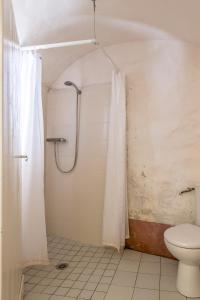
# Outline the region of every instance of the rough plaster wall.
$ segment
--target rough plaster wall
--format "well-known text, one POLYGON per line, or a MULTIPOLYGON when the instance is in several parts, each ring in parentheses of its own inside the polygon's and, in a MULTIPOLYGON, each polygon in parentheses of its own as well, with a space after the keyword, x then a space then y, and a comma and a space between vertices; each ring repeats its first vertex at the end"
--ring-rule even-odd
POLYGON ((128 177, 129 212, 130 218, 173 224, 194 221, 195 203, 195 197, 194 192, 180 196, 179 192, 188 187, 192 187, 200 184, 200 54, 198 49, 181 44, 170 44, 157 50, 155 54, 136 65, 133 69, 129 68, 128 77, 128 177))
MULTIPOLYGON (((130 218, 173 224, 185 222, 194 222, 195 208, 195 196, 193 192, 179 196, 179 192, 189 186, 200 185, 200 53, 199 49, 187 44, 176 41, 148 41, 123 44, 110 47, 106 50, 120 68, 127 73, 127 103, 128 125, 128 182, 129 214, 130 218)), ((54 88, 62 89, 64 80, 70 79, 82 86, 88 86, 110 81, 111 75, 111 70, 106 59, 104 63, 98 51, 82 58, 63 73, 54 84, 54 88), (99 75, 96 71, 94 77, 94 70, 101 70, 99 75)))

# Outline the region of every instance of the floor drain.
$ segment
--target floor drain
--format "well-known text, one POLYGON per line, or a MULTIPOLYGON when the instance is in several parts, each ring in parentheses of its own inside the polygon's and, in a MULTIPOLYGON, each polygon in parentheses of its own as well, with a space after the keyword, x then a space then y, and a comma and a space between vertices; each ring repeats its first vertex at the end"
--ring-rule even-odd
POLYGON ((56 268, 56 269, 61 270, 63 270, 67 268, 68 266, 68 264, 66 263, 61 263, 57 265, 56 268))

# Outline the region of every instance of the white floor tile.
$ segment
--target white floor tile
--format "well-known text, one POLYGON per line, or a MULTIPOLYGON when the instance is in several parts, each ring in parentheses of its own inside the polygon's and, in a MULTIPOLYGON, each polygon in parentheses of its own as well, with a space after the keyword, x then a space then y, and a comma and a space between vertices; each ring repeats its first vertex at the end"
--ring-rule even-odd
POLYGON ((45 294, 53 295, 57 288, 58 287, 49 286, 45 288, 43 292, 45 294))
POLYGON ((87 268, 81 273, 84 275, 90 275, 94 272, 93 271, 92 269, 87 269, 87 268))
POLYGON ((81 292, 81 290, 77 289, 70 289, 67 294, 68 298, 69 297, 75 298, 78 297, 81 292))
POLYGON ((66 288, 61 287, 57 288, 57 290, 55 291, 55 295, 61 296, 65 296, 69 290, 69 288, 66 288))
MULTIPOLYGON (((48 237, 48 247, 50 259, 52 263, 48 266, 37 266, 27 269, 25 273, 25 300, 73 300, 77 299, 88 300, 159 300, 159 282, 161 291, 161 300, 186 300, 185 297, 176 292, 175 286, 177 267, 177 261, 126 249, 123 254, 119 254, 112 249, 108 249, 101 247, 95 247, 78 243, 78 242, 57 237, 48 237), (55 269, 55 265, 59 262, 66 262, 69 264, 68 268, 62 271, 55 269), (161 271, 161 279, 160 276, 160 269, 161 271)), ((200 300, 200 298, 195 299, 200 300)))
POLYGON ((115 258, 113 257, 110 261, 110 263, 115 264, 117 264, 118 265, 120 261, 121 258, 115 258))
POLYGON ((104 278, 106 276, 114 276, 115 272, 114 270, 106 270, 103 274, 104 278))
POLYGON ((50 295, 39 294, 35 293, 31 293, 29 294, 26 296, 25 296, 24 300, 48 300, 50 299, 50 295))
POLYGON ((80 275, 78 278, 79 281, 86 282, 89 280, 90 276, 91 275, 80 275))
POLYGON ((83 272, 84 268, 85 267, 77 267, 71 272, 74 274, 81 274, 83 272))
POLYGON ((69 275, 69 273, 63 272, 59 274, 56 278, 56 279, 65 280, 66 280, 69 275))
POLYGON ((73 281, 77 280, 80 275, 78 274, 71 274, 66 278, 69 280, 73 280, 73 281))
POLYGON ((122 259, 119 265, 118 270, 122 271, 137 272, 139 267, 139 263, 138 261, 126 260, 124 259, 123 261, 122 259))
POLYGON ((73 283, 74 285, 74 281, 70 280, 65 280, 62 284, 61 286, 64 287, 70 287, 68 288, 72 287, 73 283))
POLYGON ((161 276, 160 283, 160 290, 165 291, 175 291, 175 292, 177 291, 176 286, 176 276, 161 276))
POLYGON ((96 283, 100 282, 100 281, 102 277, 101 275, 93 275, 89 278, 88 282, 92 282, 96 283))
POLYGON ((92 300, 104 300, 104 299, 106 295, 106 293, 102 292, 95 292, 92 297, 92 300))
POLYGON ((86 283, 87 282, 75 281, 72 287, 78 289, 83 289, 86 283))
POLYGON ((141 262, 139 270, 139 273, 150 274, 160 274, 160 263, 156 262, 155 263, 153 262, 141 262))
POLYGON ((96 291, 103 292, 107 292, 109 288, 109 284, 105 284, 99 283, 96 289, 96 291))
POLYGON ((159 275, 147 274, 138 274, 136 283, 136 287, 141 288, 157 290, 159 290, 159 283, 160 277, 159 275))
POLYGON ((46 287, 47 286, 37 285, 31 290, 31 292, 36 293, 42 293, 46 287))
POLYGON ((90 269, 94 270, 97 266, 97 263, 88 263, 87 268, 90 269))
POLYGON ((40 277, 32 277, 29 281, 29 283, 36 284, 37 284, 43 279, 40 277))
POLYGON ((45 278, 47 276, 48 272, 44 271, 40 271, 37 273, 37 277, 45 278))
POLYGON ((132 298, 133 292, 133 288, 129 287, 113 286, 111 285, 105 298, 105 300, 131 300, 132 298))
POLYGON ((161 263, 165 263, 163 264, 168 263, 177 265, 178 263, 178 261, 173 259, 162 257, 161 258, 161 263))
POLYGON ((122 257, 122 259, 134 260, 139 261, 141 258, 141 253, 137 251, 127 249, 126 248, 122 257))
POLYGON ((46 286, 50 285, 53 280, 53 279, 46 278, 44 279, 41 281, 40 280, 40 285, 45 285, 46 286))
POLYGON ((177 292, 171 292, 165 291, 161 291, 160 294, 160 300, 186 300, 186 297, 185 297, 179 293, 177 292))
POLYGON ((112 284, 112 285, 125 286, 133 287, 135 286, 136 276, 137 274, 135 273, 123 271, 117 271, 113 279, 112 284))
POLYGON ((31 289, 33 289, 35 285, 33 284, 25 283, 25 284, 24 288, 25 292, 31 291, 31 289))
POLYGON ((98 284, 99 283, 93 283, 89 282, 85 285, 84 289, 87 290, 94 291, 96 288, 98 284))
POLYGON ((157 290, 143 289, 135 288, 132 300, 159 300, 159 291, 157 290))
POLYGON ((143 252, 141 259, 142 262, 160 262, 160 257, 158 256, 148 254, 144 253, 143 252))
POLYGON ((161 275, 176 276, 177 274, 177 269, 179 267, 175 264, 161 264, 161 275))
POLYGON ((96 269, 93 274, 94 275, 98 275, 102 276, 104 272, 104 270, 98 269, 96 269))
POLYGON ((100 283, 106 284, 110 284, 112 281, 113 277, 102 277, 100 281, 100 283))
POLYGON ((30 269, 26 271, 25 270, 25 274, 29 275, 34 276, 38 273, 38 271, 33 269, 30 269))
POLYGON ((117 269, 117 265, 115 264, 114 264, 111 263, 107 265, 107 269, 110 270, 116 270, 117 269))
POLYGON ((63 282, 64 281, 59 279, 55 279, 51 282, 51 286, 53 286, 57 287, 61 286, 61 285, 63 282))
POLYGON ((78 300, 79 299, 87 299, 85 300, 91 299, 94 292, 92 291, 83 290, 79 296, 78 300))
POLYGON ((51 296, 49 300, 74 300, 74 298, 68 297, 58 296, 54 295, 52 296, 51 296))

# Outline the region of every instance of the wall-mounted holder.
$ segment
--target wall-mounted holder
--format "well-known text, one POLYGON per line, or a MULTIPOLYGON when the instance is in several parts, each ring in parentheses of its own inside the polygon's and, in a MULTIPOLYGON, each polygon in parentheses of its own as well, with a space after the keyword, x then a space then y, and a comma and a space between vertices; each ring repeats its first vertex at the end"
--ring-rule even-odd
POLYGON ((180 192, 179 195, 181 195, 185 193, 192 192, 190 191, 195 191, 195 189, 193 186, 192 188, 188 187, 188 188, 180 192))
POLYGON ((58 143, 65 143, 68 141, 64 138, 47 138, 46 140, 47 142, 58 143))
POLYGON ((26 155, 15 155, 14 158, 21 159, 25 159, 25 161, 28 161, 28 156, 26 155))

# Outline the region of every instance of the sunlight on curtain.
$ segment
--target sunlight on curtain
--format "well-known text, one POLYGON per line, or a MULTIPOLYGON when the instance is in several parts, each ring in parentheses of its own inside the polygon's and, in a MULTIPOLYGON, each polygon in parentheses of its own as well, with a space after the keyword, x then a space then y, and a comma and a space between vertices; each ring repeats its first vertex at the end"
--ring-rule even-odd
POLYGON ((127 153, 126 130, 126 103, 125 80, 125 75, 120 73, 121 72, 114 71, 112 81, 112 95, 110 109, 110 120, 108 142, 107 164, 106 175, 106 181, 104 202, 103 225, 103 245, 114 247, 119 251, 123 249, 125 245, 125 239, 129 237, 128 220, 127 191, 127 153))
POLYGON ((22 202, 22 258, 24 266, 36 264, 48 264, 47 245, 44 200, 44 135, 41 90, 41 61, 36 53, 28 52, 23 52, 21 59, 21 77, 20 81, 21 85, 21 110, 20 114, 21 124, 21 153, 28 156, 28 161, 23 160, 22 165, 22 190, 21 194, 22 202))
MULTIPOLYGON (((19 135, 20 131, 19 120, 19 93, 20 71, 20 60, 21 58, 20 51, 15 42, 16 35, 13 23, 8 21, 3 25, 6 29, 6 34, 3 41, 3 108, 3 140, 2 142, 3 158, 2 162, 3 166, 3 179, 2 177, 3 189, 2 218, 1 225, 3 229, 2 232, 2 267, 1 271, 2 273, 2 299, 6 300, 15 299, 19 292, 22 277, 21 262, 21 214, 20 191, 20 174, 21 170, 20 165, 20 160, 15 158, 16 155, 20 153, 20 140, 19 135)), ((9 12, 10 21, 13 17, 12 12, 10 9, 10 3, 6 1, 4 8, 6 12, 9 12)))

